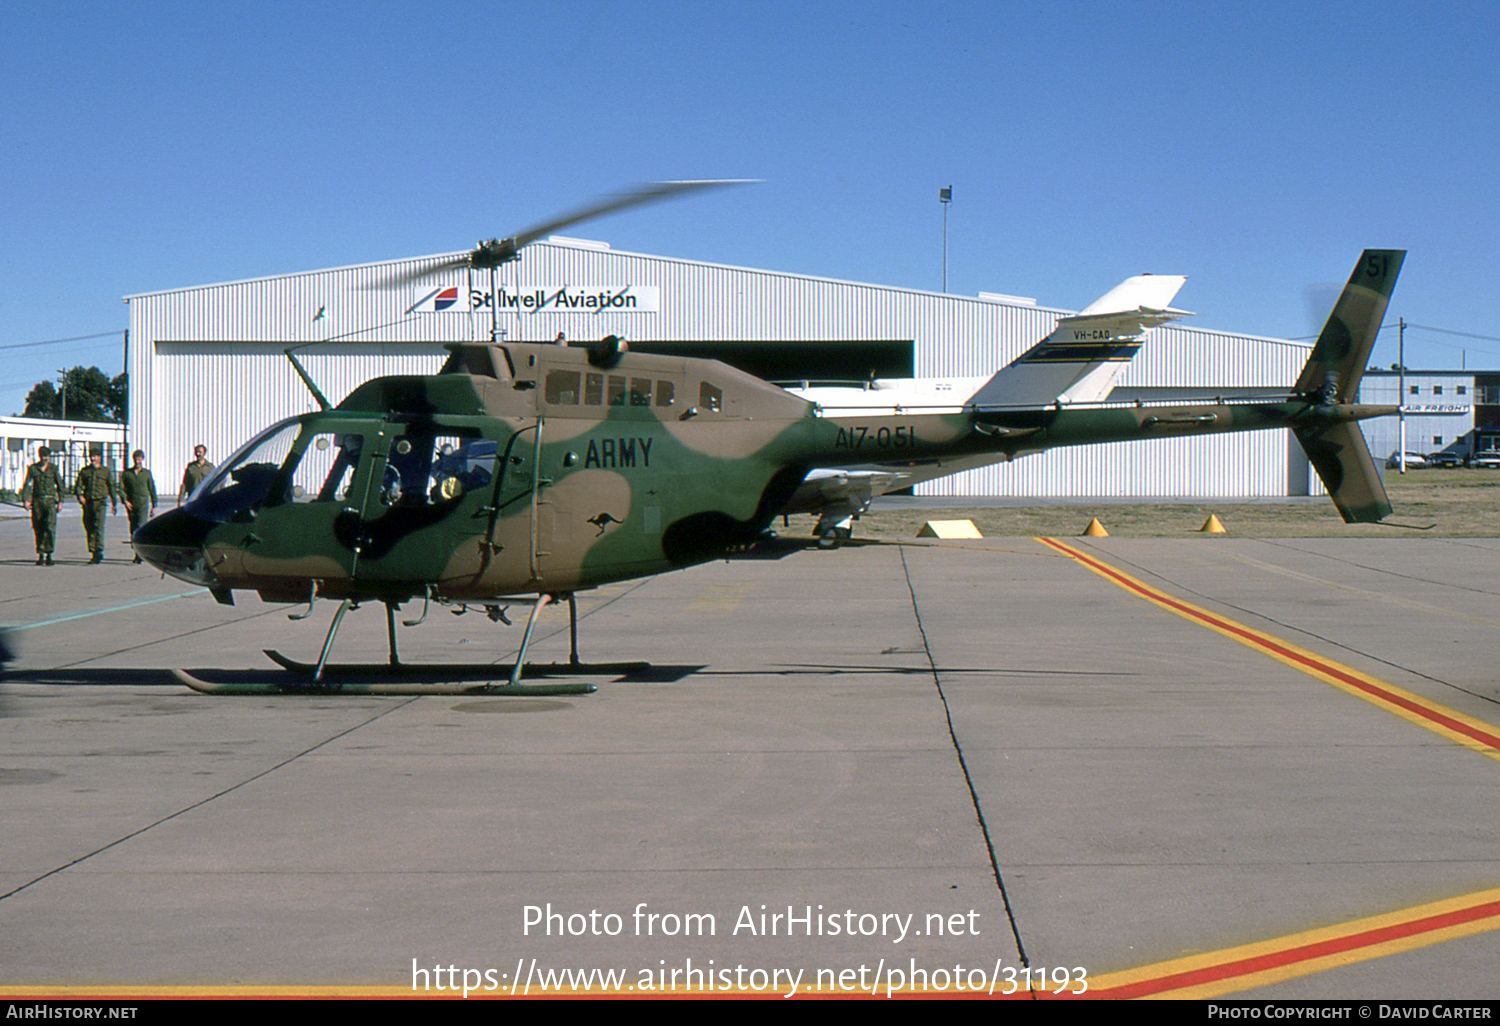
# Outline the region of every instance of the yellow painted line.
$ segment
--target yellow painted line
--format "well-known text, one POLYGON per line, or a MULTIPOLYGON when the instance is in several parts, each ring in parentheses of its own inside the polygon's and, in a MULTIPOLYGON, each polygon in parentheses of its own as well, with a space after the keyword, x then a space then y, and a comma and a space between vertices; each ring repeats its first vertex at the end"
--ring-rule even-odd
POLYGON ((1035 540, 1068 556, 1118 586, 1169 611, 1230 638, 1424 728, 1500 762, 1500 731, 1494 726, 1352 668, 1182 600, 1153 587, 1099 559, 1053 538, 1039 538, 1035 540))
POLYGON ((1092 978, 1084 995, 1055 994, 1039 995, 1048 997, 1205 999, 1230 994, 1379 957, 1409 951, 1458 938, 1500 929, 1500 888, 1497 888, 1272 940, 1167 961, 1092 978))

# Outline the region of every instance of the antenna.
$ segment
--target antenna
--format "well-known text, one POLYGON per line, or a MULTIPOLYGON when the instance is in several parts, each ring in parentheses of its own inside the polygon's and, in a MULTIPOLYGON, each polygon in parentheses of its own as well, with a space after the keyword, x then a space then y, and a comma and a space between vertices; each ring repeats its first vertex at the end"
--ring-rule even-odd
MULTIPOLYGON (((302 346, 288 347, 284 352, 299 377, 310 391, 322 410, 327 411, 330 407, 330 403, 316 385, 312 378, 299 362, 294 354, 296 349, 302 346)), ((302 345, 317 344, 315 343, 305 343, 302 345)))

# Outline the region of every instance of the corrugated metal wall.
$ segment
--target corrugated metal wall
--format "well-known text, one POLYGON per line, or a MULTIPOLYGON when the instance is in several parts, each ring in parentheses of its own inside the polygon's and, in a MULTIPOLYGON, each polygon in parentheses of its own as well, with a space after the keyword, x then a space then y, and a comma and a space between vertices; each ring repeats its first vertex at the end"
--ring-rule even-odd
MULTIPOLYGON (((195 442, 203 442, 216 463, 262 426, 316 406, 281 352, 288 344, 334 340, 305 350, 300 359, 331 401, 337 402, 361 381, 379 374, 432 372, 446 355, 436 343, 489 338, 490 313, 410 313, 410 308, 439 285, 488 290, 488 274, 453 270, 415 285, 382 284, 445 259, 441 255, 130 297, 131 439, 146 451, 160 481, 175 484, 195 442)), ((511 340, 592 339, 608 334, 664 340, 913 339, 918 376, 981 375, 1003 366, 1051 330, 1062 311, 1013 302, 939 294, 620 252, 595 246, 542 240, 497 274, 498 283, 513 292, 572 286, 656 286, 661 306, 654 313, 501 313, 496 327, 511 340)), ((936 495, 1269 496, 1307 492, 1306 471, 1289 449, 1286 431, 1190 440, 1109 445, 1048 453, 930 483, 920 490, 936 495)), ((1290 387, 1308 353, 1307 346, 1173 325, 1156 331, 1128 370, 1121 387, 1194 388, 1290 387)))

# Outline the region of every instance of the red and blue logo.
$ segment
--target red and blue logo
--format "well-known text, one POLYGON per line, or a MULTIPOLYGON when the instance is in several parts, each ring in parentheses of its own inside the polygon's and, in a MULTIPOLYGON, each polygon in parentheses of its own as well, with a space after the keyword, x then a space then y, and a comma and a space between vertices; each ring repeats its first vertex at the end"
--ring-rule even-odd
POLYGON ((447 311, 459 305, 460 294, 458 286, 436 288, 417 299, 406 311, 407 314, 416 313, 431 313, 447 311))

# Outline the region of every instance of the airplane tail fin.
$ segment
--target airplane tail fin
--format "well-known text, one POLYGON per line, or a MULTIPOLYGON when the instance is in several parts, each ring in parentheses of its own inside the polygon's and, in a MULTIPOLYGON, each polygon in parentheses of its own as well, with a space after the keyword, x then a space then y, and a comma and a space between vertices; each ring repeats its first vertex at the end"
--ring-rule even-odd
POLYGON ((1054 331, 988 380, 965 404, 971 408, 1023 407, 1100 401, 1112 390, 1151 328, 1190 314, 1169 305, 1187 278, 1180 276, 1146 275, 1129 278, 1076 315, 1061 318, 1054 331))
MULTIPOLYGON (((1354 399, 1406 252, 1398 250, 1366 250, 1332 311, 1295 386, 1295 391, 1322 404, 1346 404, 1354 399)), ((1346 523, 1379 521, 1393 511, 1361 430, 1353 421, 1345 421, 1321 429, 1301 428, 1293 431, 1346 523)))

